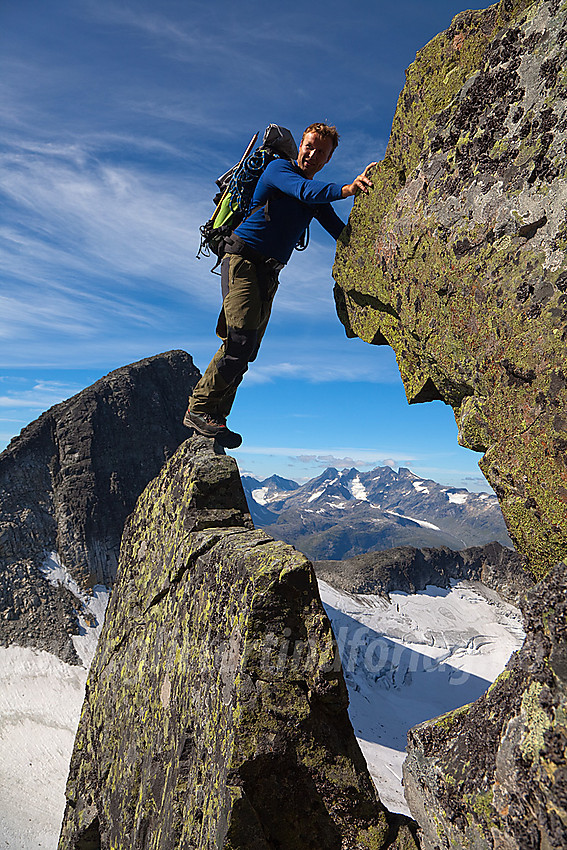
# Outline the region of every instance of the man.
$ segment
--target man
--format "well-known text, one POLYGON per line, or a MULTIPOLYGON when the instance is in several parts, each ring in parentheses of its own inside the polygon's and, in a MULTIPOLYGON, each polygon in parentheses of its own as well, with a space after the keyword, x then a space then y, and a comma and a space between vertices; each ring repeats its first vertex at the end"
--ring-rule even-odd
POLYGON ((345 225, 330 206, 332 202, 355 195, 359 192, 367 193, 372 184, 366 173, 377 163, 371 163, 351 184, 343 185, 313 181, 314 177, 329 161, 338 144, 339 136, 335 127, 320 123, 309 125, 303 134, 296 162, 276 158, 269 164, 258 181, 251 204, 252 212, 226 241, 221 270, 223 304, 216 331, 223 343, 193 391, 183 423, 201 434, 216 438, 224 447, 235 448, 243 442, 240 435, 228 429, 226 419, 230 412, 237 388, 250 363, 255 359, 270 316, 272 302, 278 286, 278 275, 314 217, 336 241, 345 225))

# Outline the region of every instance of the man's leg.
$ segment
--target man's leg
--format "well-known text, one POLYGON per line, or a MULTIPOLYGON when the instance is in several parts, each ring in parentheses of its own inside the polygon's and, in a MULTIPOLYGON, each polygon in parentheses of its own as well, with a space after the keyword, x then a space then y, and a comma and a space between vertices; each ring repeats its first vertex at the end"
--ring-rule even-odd
POLYGON ((236 393, 238 387, 241 382, 249 363, 255 360, 271 314, 271 307, 275 289, 270 298, 262 303, 262 313, 260 325, 256 334, 256 342, 246 363, 246 368, 239 377, 236 378, 223 394, 219 402, 217 410, 218 414, 225 419, 229 416, 236 393))
POLYGON ((224 341, 193 391, 187 415, 208 416, 223 421, 229 414, 237 388, 251 361, 255 358, 269 319, 272 301, 277 287, 277 277, 265 277, 262 270, 258 270, 255 264, 239 255, 230 255, 223 260, 223 272, 228 274, 223 282, 226 292, 216 332, 224 341))

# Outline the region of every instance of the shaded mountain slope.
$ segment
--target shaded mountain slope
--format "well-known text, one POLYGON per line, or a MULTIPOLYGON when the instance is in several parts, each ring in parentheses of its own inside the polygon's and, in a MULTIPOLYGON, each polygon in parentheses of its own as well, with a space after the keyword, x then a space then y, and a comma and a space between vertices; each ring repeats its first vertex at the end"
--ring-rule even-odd
POLYGON ((189 433, 181 424, 188 395, 200 375, 188 353, 175 350, 117 369, 70 399, 54 406, 22 431, 0 455, 0 641, 50 650, 65 660, 77 660, 69 635, 77 631, 76 609, 81 606, 70 591, 61 586, 53 587, 40 570, 47 556, 53 552, 80 587, 87 590, 97 584, 111 586, 115 576, 123 524, 141 492, 189 433))

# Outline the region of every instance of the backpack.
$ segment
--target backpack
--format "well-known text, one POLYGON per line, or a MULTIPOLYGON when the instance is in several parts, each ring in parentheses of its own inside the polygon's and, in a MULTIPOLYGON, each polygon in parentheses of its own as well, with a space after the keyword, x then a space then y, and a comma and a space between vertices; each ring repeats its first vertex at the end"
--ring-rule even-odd
POLYGON ((260 146, 253 150, 259 134, 254 136, 240 161, 215 181, 220 190, 213 199, 216 207, 210 219, 200 227, 201 239, 199 251, 196 257, 209 256, 213 252, 221 259, 224 246, 224 239, 246 218, 252 213, 251 202, 258 181, 268 164, 276 158, 297 159, 298 150, 290 130, 271 123, 266 129, 260 146))

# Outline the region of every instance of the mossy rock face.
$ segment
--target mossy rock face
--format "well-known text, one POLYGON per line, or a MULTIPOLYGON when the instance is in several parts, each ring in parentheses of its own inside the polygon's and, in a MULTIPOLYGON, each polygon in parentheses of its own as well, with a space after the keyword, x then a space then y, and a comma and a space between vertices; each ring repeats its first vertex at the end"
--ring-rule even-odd
POLYGON ((424 831, 424 848, 440 847, 519 850, 542 847, 559 850, 567 845, 567 769, 565 760, 567 748, 567 565, 561 564, 554 568, 547 578, 529 592, 524 607, 527 637, 523 648, 513 656, 506 669, 482 698, 474 703, 412 729, 408 738, 408 757, 404 765, 404 784, 410 808, 424 831))
POLYGON ((399 100, 386 156, 373 173, 374 190, 357 200, 338 250, 334 270, 338 313, 349 335, 394 348, 409 402, 441 399, 454 408, 461 444, 484 454, 480 466, 498 495, 509 532, 538 579, 567 554, 567 171, 565 151, 567 142, 567 6, 557 0, 506 0, 482 12, 463 12, 418 54, 399 100))
POLYGON ((524 850, 567 847, 566 680, 567 488, 567 3, 560 0, 504 0, 484 11, 462 13, 415 57, 399 100, 386 156, 373 173, 374 190, 357 199, 339 246, 334 269, 337 310, 348 335, 394 348, 409 403, 440 399, 454 408, 461 444, 483 454, 480 466, 497 493, 511 537, 539 585, 531 592, 525 609, 527 641, 495 685, 477 703, 414 729, 410 734, 404 774, 409 806, 423 830, 425 848, 524 850))
POLYGON ((184 443, 142 495, 123 535, 118 579, 90 676, 67 787, 67 803, 59 849, 146 850, 282 850, 415 847, 410 821, 388 813, 379 801, 347 715, 347 693, 329 621, 320 602, 312 565, 298 551, 252 528, 235 461, 214 451, 214 442, 197 436, 184 443))

